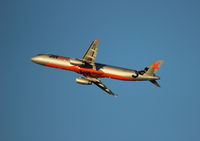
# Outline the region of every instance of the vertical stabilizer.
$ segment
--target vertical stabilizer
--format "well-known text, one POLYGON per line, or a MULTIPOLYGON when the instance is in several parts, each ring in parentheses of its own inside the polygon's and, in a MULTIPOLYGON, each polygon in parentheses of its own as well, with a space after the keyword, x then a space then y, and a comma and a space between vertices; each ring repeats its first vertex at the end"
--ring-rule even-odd
MULTIPOLYGON (((161 60, 159 60, 157 61, 145 68, 146 73, 145 71, 144 75, 151 76, 155 76, 155 74, 163 63, 165 61, 161 60)), ((155 85, 155 86, 160 87, 159 83, 155 80, 157 79, 153 80, 148 80, 155 85)))
POLYGON ((164 61, 163 60, 159 60, 150 65, 146 68, 147 70, 144 74, 144 75, 153 76, 158 70, 163 63, 164 61))

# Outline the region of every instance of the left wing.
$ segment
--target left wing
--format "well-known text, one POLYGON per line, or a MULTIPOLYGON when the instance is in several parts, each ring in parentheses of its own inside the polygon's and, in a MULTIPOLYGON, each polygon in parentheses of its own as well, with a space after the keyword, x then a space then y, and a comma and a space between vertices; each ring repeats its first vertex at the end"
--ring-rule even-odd
POLYGON ((114 96, 117 97, 118 95, 113 93, 110 89, 107 88, 105 84, 103 84, 99 79, 99 82, 93 82, 93 83, 103 90, 109 94, 114 96))
POLYGON ((96 57, 98 49, 97 47, 99 40, 94 40, 91 44, 84 56, 83 55, 82 60, 92 65, 94 65, 96 60, 96 57))

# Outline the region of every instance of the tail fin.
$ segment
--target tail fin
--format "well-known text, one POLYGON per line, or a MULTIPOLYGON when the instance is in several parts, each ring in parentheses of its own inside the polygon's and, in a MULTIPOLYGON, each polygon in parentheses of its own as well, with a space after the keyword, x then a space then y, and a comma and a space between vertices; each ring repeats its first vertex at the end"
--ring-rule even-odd
POLYGON ((145 68, 146 72, 145 71, 144 75, 152 76, 155 75, 155 74, 163 63, 165 61, 161 60, 159 60, 153 63, 153 64, 148 66, 148 67, 145 68))
MULTIPOLYGON (((146 75, 151 76, 155 76, 155 74, 163 63, 165 61, 161 60, 159 60, 155 62, 151 65, 145 68, 145 71, 147 71, 143 74, 146 75)), ((155 85, 155 86, 160 87, 159 83, 155 80, 148 80, 155 85)))

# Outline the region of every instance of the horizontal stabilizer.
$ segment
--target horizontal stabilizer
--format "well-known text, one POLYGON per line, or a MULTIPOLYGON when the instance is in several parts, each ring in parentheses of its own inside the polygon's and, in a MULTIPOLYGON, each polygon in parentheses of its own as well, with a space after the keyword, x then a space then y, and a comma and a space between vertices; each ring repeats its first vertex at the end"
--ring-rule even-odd
POLYGON ((155 85, 155 86, 160 87, 159 83, 155 80, 148 80, 155 85))

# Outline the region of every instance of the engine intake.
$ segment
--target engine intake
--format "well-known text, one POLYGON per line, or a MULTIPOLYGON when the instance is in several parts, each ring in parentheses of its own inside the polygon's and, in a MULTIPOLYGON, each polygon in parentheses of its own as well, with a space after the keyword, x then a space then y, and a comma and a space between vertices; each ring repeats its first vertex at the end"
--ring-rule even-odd
POLYGON ((91 81, 85 78, 81 77, 77 77, 76 80, 77 83, 85 85, 91 85, 93 83, 91 81))
POLYGON ((77 65, 78 66, 85 65, 84 61, 77 59, 75 59, 71 58, 69 62, 70 62, 71 65, 77 65))

